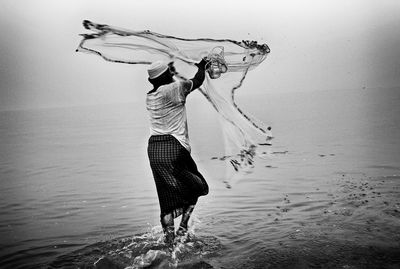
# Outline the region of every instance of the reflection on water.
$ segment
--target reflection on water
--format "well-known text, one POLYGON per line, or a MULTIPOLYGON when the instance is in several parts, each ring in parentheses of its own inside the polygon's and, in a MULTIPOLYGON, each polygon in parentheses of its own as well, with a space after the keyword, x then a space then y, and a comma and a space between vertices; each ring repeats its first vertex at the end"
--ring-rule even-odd
POLYGON ((141 267, 158 268, 168 266, 186 268, 392 268, 400 267, 400 193, 400 143, 398 139, 400 123, 399 93, 388 90, 378 94, 372 91, 328 92, 258 97, 257 101, 266 105, 246 106, 246 98, 238 99, 258 117, 264 117, 273 127, 275 137, 271 155, 264 159, 257 159, 253 172, 228 178, 231 189, 225 188, 225 164, 217 158, 223 150, 216 119, 204 103, 188 99, 189 123, 194 158, 210 184, 210 195, 200 198, 192 224, 192 238, 179 246, 180 251, 170 252, 163 246, 159 226, 159 210, 155 187, 146 157, 146 147, 148 132, 144 108, 133 105, 101 106, 0 113, 0 169, 1 173, 0 212, 2 219, 0 226, 0 268, 67 268, 71 266, 86 268, 108 264, 109 268, 141 267))

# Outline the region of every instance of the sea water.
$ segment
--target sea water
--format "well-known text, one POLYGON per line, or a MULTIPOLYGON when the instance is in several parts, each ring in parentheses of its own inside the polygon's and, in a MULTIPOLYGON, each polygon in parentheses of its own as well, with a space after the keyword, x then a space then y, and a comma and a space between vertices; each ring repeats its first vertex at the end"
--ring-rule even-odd
POLYGON ((257 160, 252 171, 226 178, 226 164, 217 157, 223 155, 223 143, 216 115, 197 92, 188 98, 189 131, 193 150, 192 155, 210 185, 210 195, 200 198, 191 223, 190 237, 171 253, 163 248, 156 191, 147 159, 146 147, 149 132, 144 104, 140 103, 11 111, 0 112, 0 185, 0 268, 93 268, 95 262, 105 256, 111 264, 134 268, 144 266, 190 268, 393 268, 400 265, 400 181, 400 89, 361 89, 299 93, 239 94, 237 101, 252 114, 272 125, 274 138, 267 158, 257 160), (232 188, 225 188, 227 179, 232 188))

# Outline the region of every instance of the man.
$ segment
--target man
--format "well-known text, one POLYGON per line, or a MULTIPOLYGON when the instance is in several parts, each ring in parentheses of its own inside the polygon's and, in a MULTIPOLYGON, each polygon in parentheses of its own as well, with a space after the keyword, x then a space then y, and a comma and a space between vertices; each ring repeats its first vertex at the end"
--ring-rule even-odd
POLYGON ((177 231, 177 235, 183 235, 187 232, 189 219, 199 197, 208 194, 208 186, 204 178, 197 169, 196 165, 190 154, 191 149, 189 143, 185 103, 187 95, 201 86, 205 78, 205 72, 207 61, 203 60, 197 64, 198 70, 194 77, 189 80, 174 80, 175 69, 172 64, 168 65, 160 61, 155 62, 148 67, 149 81, 154 87, 147 93, 146 104, 150 121, 150 135, 148 146, 148 155, 158 195, 161 212, 160 217, 165 236, 166 243, 170 245, 173 243, 175 236, 174 219, 182 215, 180 225, 177 231))

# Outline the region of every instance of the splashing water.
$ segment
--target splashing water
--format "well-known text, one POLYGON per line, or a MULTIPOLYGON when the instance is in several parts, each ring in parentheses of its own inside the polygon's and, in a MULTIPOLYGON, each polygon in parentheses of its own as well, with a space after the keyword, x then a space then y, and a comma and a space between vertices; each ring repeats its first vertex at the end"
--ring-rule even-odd
MULTIPOLYGON (((211 236, 199 236, 194 233, 194 228, 190 229, 187 235, 177 238, 172 249, 164 244, 164 236, 161 226, 149 227, 148 232, 128 237, 118 238, 94 244, 59 257, 49 265, 49 268, 94 268, 98 269, 105 268, 123 268, 127 269, 150 268, 191 268, 200 264, 207 264, 204 259, 217 256, 222 248, 220 241, 216 238, 211 236)), ((195 222, 192 226, 196 226, 195 222)))
POLYGON ((182 38, 155 33, 148 30, 144 31, 133 31, 96 23, 86 20, 82 23, 86 29, 93 31, 89 34, 82 34, 83 38, 78 47, 77 51, 95 54, 110 62, 130 64, 150 64, 155 60, 173 61, 180 73, 175 75, 179 79, 187 79, 194 70, 194 64, 200 61, 204 57, 209 60, 206 79, 200 90, 218 113, 222 127, 225 145, 225 155, 219 159, 224 160, 236 171, 240 171, 247 167, 253 167, 254 156, 259 156, 257 149, 260 145, 271 145, 270 140, 272 139, 271 128, 244 112, 235 101, 235 93, 237 89, 241 88, 248 72, 262 63, 270 52, 267 44, 259 44, 255 41, 237 41, 229 39, 222 39, 200 38, 194 39, 182 38))

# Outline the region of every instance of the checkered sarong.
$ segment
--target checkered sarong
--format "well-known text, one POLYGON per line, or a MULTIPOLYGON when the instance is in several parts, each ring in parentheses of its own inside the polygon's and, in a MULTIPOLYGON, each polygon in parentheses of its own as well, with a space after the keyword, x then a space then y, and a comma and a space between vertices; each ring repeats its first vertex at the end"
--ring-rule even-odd
POLYGON ((188 150, 184 148, 176 138, 171 135, 154 135, 150 137, 148 145, 148 155, 156 186, 158 195, 161 212, 161 217, 171 212, 178 211, 185 206, 196 204, 198 197, 208 194, 209 189, 207 183, 204 178, 197 169, 197 167, 188 150))

